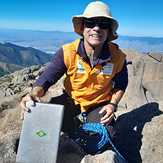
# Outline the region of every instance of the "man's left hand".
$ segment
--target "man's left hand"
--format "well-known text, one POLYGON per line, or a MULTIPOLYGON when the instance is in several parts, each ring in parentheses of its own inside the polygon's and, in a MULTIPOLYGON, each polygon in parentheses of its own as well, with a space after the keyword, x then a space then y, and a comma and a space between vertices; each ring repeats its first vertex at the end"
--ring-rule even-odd
POLYGON ((115 115, 114 114, 115 108, 116 110, 115 106, 111 105, 112 104, 108 104, 106 105, 100 110, 99 114, 104 114, 104 115, 101 119, 100 123, 105 124, 103 125, 108 124, 111 122, 115 115))

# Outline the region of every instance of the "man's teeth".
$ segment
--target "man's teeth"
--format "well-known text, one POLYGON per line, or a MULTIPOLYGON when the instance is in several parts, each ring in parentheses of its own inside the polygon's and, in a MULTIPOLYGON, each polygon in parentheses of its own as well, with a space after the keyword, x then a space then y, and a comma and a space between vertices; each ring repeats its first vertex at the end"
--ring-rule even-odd
POLYGON ((90 35, 93 37, 101 37, 97 34, 92 34, 94 35, 90 35))

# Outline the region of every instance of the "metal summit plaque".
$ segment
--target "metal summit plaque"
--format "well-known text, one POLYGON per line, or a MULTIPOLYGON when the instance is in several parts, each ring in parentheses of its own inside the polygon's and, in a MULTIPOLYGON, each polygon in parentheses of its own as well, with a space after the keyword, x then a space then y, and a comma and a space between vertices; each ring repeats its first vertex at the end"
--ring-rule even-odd
POLYGON ((36 105, 34 106, 30 106, 31 112, 26 114, 23 122, 18 151, 16 159, 16 163, 55 163, 57 158, 57 153, 59 140, 59 136, 61 125, 63 113, 63 107, 62 105, 50 104, 36 103, 36 105))

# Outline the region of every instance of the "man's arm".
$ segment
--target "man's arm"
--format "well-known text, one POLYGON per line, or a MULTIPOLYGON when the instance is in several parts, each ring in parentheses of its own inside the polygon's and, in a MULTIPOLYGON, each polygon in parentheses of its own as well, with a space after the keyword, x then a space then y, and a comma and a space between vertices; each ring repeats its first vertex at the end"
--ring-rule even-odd
MULTIPOLYGON (((123 96, 124 94, 124 90, 115 90, 112 95, 112 97, 110 103, 114 105, 115 103, 115 107, 117 107, 119 102, 123 96)), ((115 109, 116 111, 116 108, 115 109)))
POLYGON ((112 92, 112 96, 111 100, 109 104, 104 106, 100 111, 99 113, 101 114, 104 113, 106 114, 101 118, 101 123, 104 124, 109 124, 112 120, 114 117, 114 113, 116 110, 117 106, 123 95, 127 87, 128 83, 128 74, 126 60, 121 71, 117 74, 115 76, 113 79, 114 86, 112 92))
POLYGON ((66 71, 66 67, 64 63, 63 50, 62 48, 58 50, 54 56, 51 62, 46 68, 45 70, 35 82, 33 85, 33 89, 32 90, 31 95, 35 97, 42 97, 48 89, 48 88, 59 80, 63 75, 66 71))
POLYGON ((111 80, 113 81, 113 85, 112 98, 110 102, 114 104, 118 105, 118 104, 122 97, 127 87, 128 83, 128 73, 126 61, 125 61, 122 69, 119 73, 115 75, 115 77, 111 80))
POLYGON ((33 87, 32 91, 27 94, 23 97, 22 98, 20 102, 20 105, 22 109, 21 112, 21 119, 25 118, 24 117, 24 113, 27 112, 31 111, 27 108, 26 103, 30 101, 31 101, 33 104, 35 100, 39 100, 39 96, 40 97, 44 96, 45 92, 47 91, 49 87, 59 80, 64 73, 65 73, 67 69, 64 63, 63 52, 63 50, 61 49, 57 51, 51 62, 46 68, 45 70, 35 82, 33 85, 33 87))

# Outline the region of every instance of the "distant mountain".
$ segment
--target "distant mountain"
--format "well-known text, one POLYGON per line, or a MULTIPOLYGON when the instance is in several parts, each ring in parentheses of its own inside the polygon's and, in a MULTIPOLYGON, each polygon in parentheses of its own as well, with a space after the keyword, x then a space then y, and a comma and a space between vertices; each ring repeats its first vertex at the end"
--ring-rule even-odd
MULTIPOLYGON (((79 37, 78 35, 73 32, 50 31, 40 31, 26 30, 4 29, 0 29, 0 75, 1 75, 12 72, 23 67, 29 66, 37 64, 43 64, 49 61, 52 56, 57 50, 62 45, 66 43, 70 42, 79 37)), ((123 36, 119 36, 118 40, 113 41, 119 44, 121 48, 128 49, 133 49, 137 51, 142 53, 153 52, 163 52, 163 38, 145 37, 123 36)))
POLYGON ((133 49, 137 51, 145 53, 150 52, 163 52, 163 38, 159 37, 143 37, 127 36, 120 36, 115 42, 119 44, 122 48, 129 49, 133 49))
POLYGON ((0 76, 5 74, 10 73, 14 71, 28 66, 42 64, 49 62, 52 56, 51 54, 48 54, 39 50, 35 49, 31 47, 24 47, 20 46, 10 43, 3 43, 5 44, 0 43, 0 76))
POLYGON ((59 47, 65 43, 69 42, 77 38, 77 35, 75 33, 71 32, 52 31, 42 31, 24 30, 6 29, 0 29, 0 42, 10 42, 21 46, 28 47, 33 47, 41 50, 48 53, 54 53, 59 47))
MULTIPOLYGON (((0 29, 0 41, 3 42, 10 42, 21 46, 30 47, 36 48, 49 53, 53 53, 62 45, 75 39, 79 36, 73 32, 50 31, 42 31, 24 30, 4 29, 0 29)), ((119 37, 115 42, 119 44, 121 48, 134 49, 140 52, 145 52, 143 53, 150 52, 163 52, 163 38, 147 37, 124 36, 120 35, 119 37)))
POLYGON ((24 47, 12 44, 13 43, 3 43, 5 44, 0 43, 0 61, 6 63, 14 64, 22 66, 30 66, 36 64, 43 64, 49 61, 51 57, 52 56, 48 54, 39 50, 29 47, 24 47))

